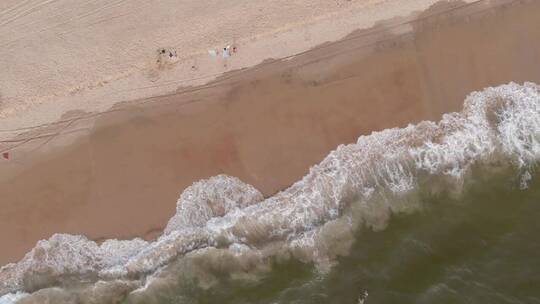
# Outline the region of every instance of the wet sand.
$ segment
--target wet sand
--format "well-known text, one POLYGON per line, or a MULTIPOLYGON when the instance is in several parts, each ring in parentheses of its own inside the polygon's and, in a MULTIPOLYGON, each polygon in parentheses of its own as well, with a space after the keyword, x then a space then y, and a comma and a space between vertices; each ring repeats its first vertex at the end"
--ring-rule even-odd
MULTIPOLYGON (((39 240, 58 232, 84 234, 94 239, 110 238, 155 237, 174 213, 176 200, 182 190, 196 180, 223 173, 237 177, 261 190, 267 196, 286 187, 306 174, 307 170, 338 145, 353 142, 360 135, 424 120, 436 120, 444 113, 459 110, 467 93, 487 87, 509 82, 540 81, 540 3, 536 1, 501 1, 465 5, 458 2, 440 5, 408 19, 390 20, 371 29, 357 32, 339 42, 323 45, 302 55, 286 60, 268 61, 254 68, 226 74, 210 84, 195 88, 180 88, 176 94, 122 104, 110 113, 57 125, 45 132, 63 132, 60 136, 27 142, 10 151, 10 160, 0 162, 0 190, 2 194, 0 220, 0 265, 17 260, 39 240)), ((7 143, 1 149, 13 147, 14 143, 7 143)))

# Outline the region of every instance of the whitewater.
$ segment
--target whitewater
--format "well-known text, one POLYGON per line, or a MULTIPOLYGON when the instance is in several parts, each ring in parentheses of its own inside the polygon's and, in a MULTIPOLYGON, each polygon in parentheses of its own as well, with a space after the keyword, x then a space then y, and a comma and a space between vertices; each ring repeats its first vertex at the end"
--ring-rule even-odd
POLYGON ((272 261, 293 259, 312 264, 323 274, 336 266, 338 257, 349 255, 357 230, 364 228, 380 231, 385 229, 393 215, 419 211, 426 207, 420 193, 442 193, 459 197, 474 178, 476 171, 495 172, 508 169, 514 172, 519 187, 525 189, 531 180, 540 156, 540 86, 533 83, 512 83, 469 94, 460 113, 445 114, 439 122, 426 121, 403 128, 390 129, 359 137, 356 143, 340 146, 329 154, 320 164, 313 166, 305 177, 284 191, 265 199, 258 190, 234 177, 222 175, 196 182, 182 193, 177 203, 176 213, 169 221, 163 233, 156 241, 150 242, 141 239, 125 240, 107 240, 99 244, 80 235, 56 234, 49 239, 40 241, 20 262, 6 265, 0 269, 0 304, 13 303, 23 300, 39 302, 36 296, 54 298, 56 303, 106 303, 112 299, 133 298, 177 278, 179 271, 190 273, 201 285, 212 286, 218 279, 214 274, 218 272, 255 280, 263 273, 271 271, 272 261))

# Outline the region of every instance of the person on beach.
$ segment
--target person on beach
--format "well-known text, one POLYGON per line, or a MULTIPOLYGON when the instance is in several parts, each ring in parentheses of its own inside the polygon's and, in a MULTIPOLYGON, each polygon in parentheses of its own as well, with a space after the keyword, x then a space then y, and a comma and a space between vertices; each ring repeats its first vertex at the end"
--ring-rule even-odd
POLYGON ((230 57, 230 46, 226 46, 228 47, 223 48, 223 52, 222 55, 225 60, 227 58, 230 57))

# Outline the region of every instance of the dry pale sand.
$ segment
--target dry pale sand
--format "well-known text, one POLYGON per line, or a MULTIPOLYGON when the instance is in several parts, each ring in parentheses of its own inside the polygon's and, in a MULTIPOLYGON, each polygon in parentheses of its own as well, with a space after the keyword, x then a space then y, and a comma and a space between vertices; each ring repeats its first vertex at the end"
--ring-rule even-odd
POLYGON ((1 132, 56 121, 67 111, 82 110, 90 112, 107 110, 116 102, 153 96, 174 90, 178 87, 206 83, 226 71, 252 66, 270 58, 282 58, 305 50, 327 41, 335 41, 357 29, 370 27, 377 21, 400 15, 405 16, 413 11, 425 9, 438 0, 276 0, 264 1, 242 0, 229 1, 215 0, 103 0, 81 1, 59 0, 1 0, 0 5, 0 99, 0 139, 12 137, 16 132, 1 132), (209 56, 208 49, 221 48, 229 44, 236 44, 239 52, 224 65, 223 60, 209 56), (172 58, 166 56, 158 63, 158 50, 163 48, 178 55, 172 58))
MULTIPOLYGON (((107 114, 66 122, 18 136, 21 142, 4 143, 1 149, 10 149, 10 161, 0 161, 0 244, 0 264, 17 260, 38 241, 56 232, 83 233, 94 239, 111 238, 154 237, 173 213, 178 194, 193 181, 221 173, 237 176, 269 195, 296 181, 338 144, 352 142, 360 135, 427 119, 438 119, 442 113, 459 110, 467 92, 508 82, 540 81, 540 1, 497 0, 468 5, 459 2, 438 5, 423 13, 387 21, 367 30, 358 31, 335 43, 325 44, 291 59, 270 61, 244 71, 230 72, 204 86, 183 88, 174 94, 122 104, 107 114), (25 142, 22 138, 45 133, 62 133, 25 142)), ((66 117, 82 113, 70 113, 66 117)))

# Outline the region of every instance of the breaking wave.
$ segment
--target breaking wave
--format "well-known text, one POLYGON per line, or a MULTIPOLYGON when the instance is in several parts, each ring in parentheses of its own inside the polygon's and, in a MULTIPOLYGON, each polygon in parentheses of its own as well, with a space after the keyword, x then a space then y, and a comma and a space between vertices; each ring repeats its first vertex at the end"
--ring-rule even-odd
POLYGON ((355 144, 341 145, 317 165, 312 167, 307 175, 287 189, 265 200, 259 191, 236 178, 222 175, 195 183, 184 191, 177 202, 177 211, 160 237, 154 243, 138 239, 126 241, 108 240, 100 244, 78 235, 56 234, 49 239, 40 241, 21 261, 1 267, 0 275, 0 304, 18 302, 37 303, 46 298, 58 303, 78 301, 84 303, 116 303, 114 299, 130 298, 134 303, 147 290, 165 284, 164 278, 178 275, 179 268, 197 278, 199 283, 211 285, 214 272, 236 273, 247 278, 269 270, 272 259, 293 258, 316 265, 322 271, 329 269, 340 255, 346 255, 354 241, 354 232, 360 228, 383 229, 393 214, 413 212, 423 207, 421 193, 460 195, 477 170, 492 172, 503 169, 513 169, 521 187, 526 187, 540 156, 540 86, 532 83, 521 85, 512 83, 471 93, 465 101, 463 112, 444 115, 439 123, 426 121, 403 128, 390 129, 360 137, 355 144))

